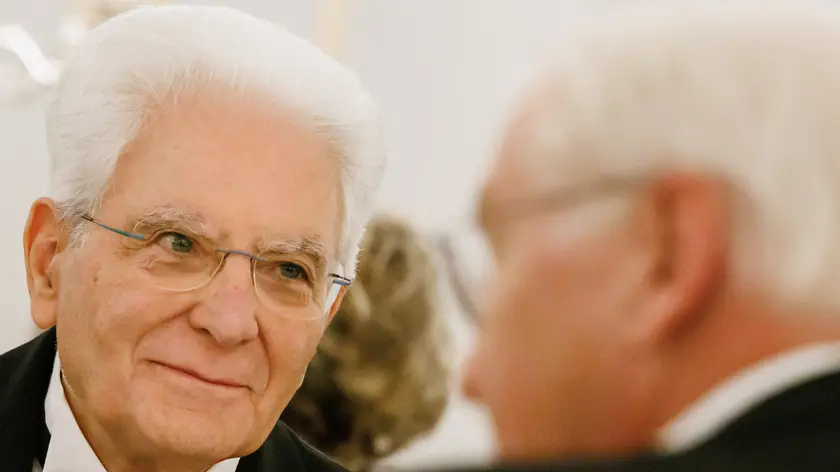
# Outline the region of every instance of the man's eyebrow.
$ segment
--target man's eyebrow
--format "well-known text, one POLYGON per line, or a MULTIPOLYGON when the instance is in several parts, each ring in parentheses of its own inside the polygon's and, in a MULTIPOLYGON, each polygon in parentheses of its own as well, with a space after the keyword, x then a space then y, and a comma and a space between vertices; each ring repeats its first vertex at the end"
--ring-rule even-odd
POLYGON ((317 268, 322 268, 327 264, 326 246, 321 238, 317 236, 310 236, 299 238, 291 238, 279 236, 265 239, 258 242, 257 247, 258 253, 296 254, 304 255, 313 261, 317 268))
POLYGON ((220 236, 219 232, 199 213, 174 208, 170 206, 161 206, 146 209, 133 217, 129 219, 129 223, 138 233, 144 230, 177 229, 183 229, 197 235, 217 240, 220 236))

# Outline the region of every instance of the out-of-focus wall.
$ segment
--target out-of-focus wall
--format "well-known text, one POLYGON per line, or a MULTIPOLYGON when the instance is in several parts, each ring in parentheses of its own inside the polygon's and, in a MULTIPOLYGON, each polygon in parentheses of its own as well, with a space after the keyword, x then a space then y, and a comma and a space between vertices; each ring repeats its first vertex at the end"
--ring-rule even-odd
MULTIPOLYGON (((467 212, 494 147, 494 134, 507 102, 534 61, 544 56, 563 29, 585 16, 600 14, 606 9, 632 0, 348 0, 351 11, 344 61, 359 72, 384 109, 392 157, 383 192, 382 209, 410 218, 421 230, 440 231, 467 212)), ((0 233, 0 284, 3 288, 3 308, 0 314, 0 352, 28 339, 35 331, 29 318, 22 250, 22 229, 31 200, 46 193, 48 164, 43 127, 44 99, 0 109, 0 214, 3 218, 0 233)), ((389 462, 398 466, 428 465, 467 459, 485 459, 491 451, 490 428, 482 412, 455 393, 449 411, 437 432, 389 462)), ((281 0, 191 0, 183 2, 233 6, 284 25, 297 34, 311 37, 319 1, 281 0)), ((56 44, 55 32, 65 4, 62 0, 0 0, 0 23, 22 23, 42 45, 56 44)), ((457 372, 475 333, 447 303, 456 342, 457 372)))

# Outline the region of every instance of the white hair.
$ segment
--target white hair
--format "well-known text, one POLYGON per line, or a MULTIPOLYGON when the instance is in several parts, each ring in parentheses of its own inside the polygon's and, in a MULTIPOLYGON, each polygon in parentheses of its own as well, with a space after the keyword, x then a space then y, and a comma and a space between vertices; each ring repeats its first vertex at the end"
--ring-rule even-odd
POLYGON ((52 161, 51 192, 65 218, 76 218, 85 213, 94 211, 113 173, 118 158, 140 131, 146 110, 163 101, 208 85, 279 109, 292 109, 308 119, 335 148, 340 159, 342 193, 344 202, 341 240, 338 249, 339 262, 349 278, 354 274, 359 247, 382 175, 385 154, 377 109, 355 76, 315 47, 284 29, 235 10, 217 7, 169 6, 141 8, 119 15, 90 32, 63 71, 54 100, 47 114, 47 140, 52 161))
POLYGON ((723 179, 732 186, 734 212, 730 268, 735 283, 752 285, 777 296, 779 302, 810 305, 827 310, 840 310, 840 66, 840 11, 835 7, 810 4, 748 3, 730 1, 725 4, 663 6, 617 15, 613 19, 569 35, 551 65, 530 89, 521 112, 532 118, 523 122, 527 145, 521 155, 527 171, 535 181, 570 184, 571 177, 584 182, 606 177, 654 177, 670 171, 694 172, 723 179))

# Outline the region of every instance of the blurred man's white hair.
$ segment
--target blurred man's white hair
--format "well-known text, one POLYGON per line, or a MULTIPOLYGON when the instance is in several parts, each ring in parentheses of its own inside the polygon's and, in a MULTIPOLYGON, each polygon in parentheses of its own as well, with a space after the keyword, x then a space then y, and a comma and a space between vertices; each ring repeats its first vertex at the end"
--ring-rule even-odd
POLYGON ((663 6, 623 14, 568 36, 551 66, 529 90, 522 112, 530 115, 524 132, 529 144, 520 150, 526 171, 543 186, 591 182, 606 177, 650 177, 669 171, 696 172, 725 179, 733 188, 734 208, 731 265, 735 282, 755 286, 778 295, 781 302, 813 304, 824 310, 840 310, 840 8, 811 4, 736 3, 663 6))
POLYGON ((315 47, 284 29, 232 9, 213 7, 167 6, 137 9, 119 16, 93 30, 63 71, 55 99, 48 111, 47 138, 52 161, 51 192, 65 218, 77 220, 80 215, 94 211, 107 185, 121 153, 139 133, 146 110, 159 103, 207 87, 279 110, 293 110, 306 119, 333 145, 340 160, 344 214, 338 257, 348 276, 354 274, 358 249, 382 175, 384 156, 378 111, 356 77, 315 47))

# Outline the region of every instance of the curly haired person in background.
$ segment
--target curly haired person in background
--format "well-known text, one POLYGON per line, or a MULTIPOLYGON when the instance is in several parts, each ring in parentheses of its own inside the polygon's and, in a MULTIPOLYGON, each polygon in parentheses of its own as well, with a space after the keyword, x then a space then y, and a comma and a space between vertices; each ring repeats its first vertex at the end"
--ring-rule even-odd
POLYGON ((423 239, 408 224, 389 218, 377 218, 369 226, 360 258, 358 274, 335 320, 328 329, 299 390, 282 415, 282 420, 311 444, 352 470, 368 469, 375 461, 391 455, 434 428, 444 412, 448 394, 449 365, 446 360, 447 334, 437 308, 438 284, 437 269, 423 239))

